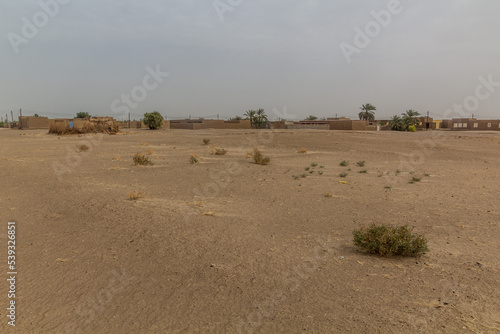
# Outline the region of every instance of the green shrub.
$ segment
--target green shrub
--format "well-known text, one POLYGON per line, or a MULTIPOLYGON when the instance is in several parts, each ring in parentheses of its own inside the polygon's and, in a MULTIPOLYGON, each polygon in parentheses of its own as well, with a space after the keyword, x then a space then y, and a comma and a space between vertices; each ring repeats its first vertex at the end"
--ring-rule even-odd
POLYGON ((4 122, 0 122, 0 128, 3 128, 4 126, 4 122))
POLYGON ((349 162, 345 160, 339 163, 341 164, 338 165, 343 166, 348 166, 349 164, 349 162))
POLYGON ((354 244, 372 254, 387 255, 396 255, 409 256, 418 255, 429 250, 427 245, 427 241, 425 237, 418 234, 412 233, 412 229, 406 225, 402 226, 380 225, 372 224, 367 227, 363 227, 353 231, 353 240, 354 244))
POLYGON ((356 166, 363 167, 365 166, 365 161, 359 161, 356 163, 358 165, 356 166))
POLYGON ((343 177, 347 177, 348 174, 346 173, 340 173, 339 176, 345 178, 343 177))
POLYGON ((416 132, 417 131, 415 126, 414 125, 410 125, 408 128, 408 131, 412 132, 416 132))
POLYGON ((367 170, 362 170, 357 173, 368 173, 367 170))
POLYGON ((146 155, 138 153, 136 153, 133 158, 134 164, 135 165, 153 165, 153 163, 146 155))
POLYGON ((151 113, 146 113, 145 112, 143 121, 146 126, 153 130, 161 128, 161 127, 163 123, 163 119, 162 115, 159 112, 155 111, 151 113))
POLYGON ((260 151, 256 147, 254 150, 253 157, 255 164, 266 165, 270 162, 270 158, 268 157, 264 157, 260 151))

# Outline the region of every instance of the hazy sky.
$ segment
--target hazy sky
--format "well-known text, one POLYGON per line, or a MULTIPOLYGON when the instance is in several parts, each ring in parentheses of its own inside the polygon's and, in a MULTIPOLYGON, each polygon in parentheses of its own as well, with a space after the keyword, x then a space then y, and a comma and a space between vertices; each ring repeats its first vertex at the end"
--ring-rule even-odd
POLYGON ((130 111, 133 118, 139 118, 146 112, 157 110, 169 118, 188 116, 225 118, 243 114, 248 109, 264 108, 272 120, 281 117, 300 119, 312 114, 321 117, 341 116, 356 117, 361 105, 368 102, 377 107, 376 117, 382 120, 411 108, 438 118, 445 115, 451 118, 473 113, 480 118, 500 118, 500 1, 494 0, 378 1, 328 0, 169 0, 110 0, 106 1, 86 0, 24 0, 0 2, 0 24, 2 36, 0 44, 0 116, 22 108, 24 115, 40 114, 51 117, 72 117, 79 111, 122 118, 130 111), (455 105, 465 105, 464 112, 446 112, 455 105))

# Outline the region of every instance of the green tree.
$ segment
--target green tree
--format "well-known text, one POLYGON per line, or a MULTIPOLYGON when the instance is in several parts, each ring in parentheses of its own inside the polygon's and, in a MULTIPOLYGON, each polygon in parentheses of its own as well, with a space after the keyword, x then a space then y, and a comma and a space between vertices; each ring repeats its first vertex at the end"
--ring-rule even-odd
POLYGON ((246 111, 244 115, 246 120, 250 120, 252 127, 255 123, 256 110, 249 110, 247 111, 246 111))
POLYGON ((155 111, 151 113, 146 113, 145 112, 143 121, 145 125, 149 127, 149 129, 155 130, 161 128, 161 127, 163 123, 163 118, 161 114, 157 111, 155 111))
POLYGON ((311 115, 309 116, 303 120, 307 121, 314 121, 318 119, 318 117, 313 115, 311 115))
POLYGON ((361 112, 358 115, 360 120, 365 120, 372 121, 375 119, 375 115, 374 111, 376 111, 376 107, 372 105, 369 103, 362 105, 362 107, 360 107, 361 112))
POLYGON ((238 115, 232 118, 229 119, 232 120, 234 121, 235 120, 242 120, 242 117, 238 115))
POLYGON ((41 117, 39 114, 35 113, 33 117, 41 117))
POLYGON ((4 126, 4 122, 1 122, 0 120, 0 128, 3 128, 4 126))
POLYGON ((398 115, 393 115, 389 122, 389 126, 391 127, 391 130, 398 131, 403 131, 405 130, 405 126, 402 118, 398 115))
POLYGON ((265 114, 264 109, 261 108, 257 110, 254 118, 254 122, 257 127, 257 128, 261 129, 263 124, 267 123, 268 119, 268 116, 265 114))
POLYGON ((411 126, 415 126, 420 124, 420 119, 419 121, 418 116, 420 116, 420 113, 414 110, 410 109, 411 110, 408 110, 404 113, 402 113, 402 120, 405 127, 405 130, 409 130, 410 125, 411 126))
POLYGON ((76 117, 77 118, 87 118, 87 119, 91 118, 91 115, 87 112, 83 112, 84 111, 80 112, 77 112, 76 117))

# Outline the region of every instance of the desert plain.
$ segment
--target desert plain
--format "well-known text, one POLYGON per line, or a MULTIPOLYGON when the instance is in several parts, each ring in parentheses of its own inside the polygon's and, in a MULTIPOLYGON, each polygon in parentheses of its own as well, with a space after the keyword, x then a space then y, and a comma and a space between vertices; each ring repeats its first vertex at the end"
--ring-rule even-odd
POLYGON ((49 135, 46 130, 22 130, 0 129, 0 246, 1 273, 0 296, 0 333, 500 333, 500 132, 423 131, 419 132, 349 132, 313 130, 126 130, 116 135, 49 135), (371 223, 407 224, 428 238, 429 251, 418 257, 383 257, 367 254, 353 245, 352 230, 371 223), (16 327, 8 325, 7 222, 16 221, 16 327), (255 165, 249 155, 255 147, 272 160, 268 165, 255 165), (134 166, 132 156, 138 152, 150 156, 153 166, 134 166), (211 154, 216 147, 226 149, 226 155, 211 154), (198 158, 198 163, 190 163, 191 154, 198 158), (345 160, 349 166, 338 165, 345 160))

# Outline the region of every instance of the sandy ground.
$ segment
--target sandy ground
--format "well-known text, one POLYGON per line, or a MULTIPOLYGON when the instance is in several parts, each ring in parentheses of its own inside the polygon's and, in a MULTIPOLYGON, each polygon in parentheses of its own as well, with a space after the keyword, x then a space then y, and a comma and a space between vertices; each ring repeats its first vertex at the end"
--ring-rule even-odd
POLYGON ((460 333, 500 333, 500 177, 500 133, 470 132, 368 133, 364 132, 217 130, 126 131, 116 136, 53 136, 41 131, 1 130, 0 247, 1 277, 7 277, 7 222, 15 219, 17 226, 16 328, 7 325, 8 284, 4 278, 0 288, 0 333, 460 333), (367 255, 352 245, 352 229, 371 223, 409 224, 428 237, 430 252, 418 258, 380 257, 367 255), (268 166, 255 165, 245 155, 257 146, 272 160, 268 166), (132 155, 150 150, 153 166, 132 166, 132 155), (211 155, 211 146, 228 150, 225 156, 211 155), (128 192, 143 191, 144 198, 128 200, 128 192), (189 164, 190 153, 200 156, 200 163, 189 164), (77 144, 90 146, 88 152, 78 152, 77 144), (343 159, 351 163, 345 168, 338 165, 343 159), (422 178, 420 182, 409 184, 413 176, 422 178), (365 167, 356 167, 356 161, 365 161, 365 167), (203 145, 202 138, 210 138, 210 145, 203 145), (297 153, 300 147, 307 148, 307 153, 297 153), (345 179, 338 176, 343 172, 349 173, 345 179), (293 178, 306 172, 306 178, 293 178), (315 162, 317 166, 306 171, 315 162))

